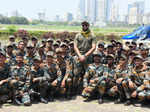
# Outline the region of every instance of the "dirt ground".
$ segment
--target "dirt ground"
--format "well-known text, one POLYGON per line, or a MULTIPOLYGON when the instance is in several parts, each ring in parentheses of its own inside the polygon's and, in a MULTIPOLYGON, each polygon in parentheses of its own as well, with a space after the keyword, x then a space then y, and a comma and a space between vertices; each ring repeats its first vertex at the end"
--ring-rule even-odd
POLYGON ((9 104, 7 104, 3 105, 0 109, 0 112, 150 112, 150 104, 149 106, 141 107, 136 107, 132 105, 130 106, 125 106, 122 104, 114 104, 113 102, 109 101, 105 101, 105 103, 101 105, 98 104, 96 100, 92 101, 93 102, 87 103, 83 102, 83 98, 79 96, 74 100, 66 101, 55 100, 57 101, 47 104, 40 104, 42 103, 36 104, 31 104, 33 105, 29 107, 19 106, 13 106, 9 104))

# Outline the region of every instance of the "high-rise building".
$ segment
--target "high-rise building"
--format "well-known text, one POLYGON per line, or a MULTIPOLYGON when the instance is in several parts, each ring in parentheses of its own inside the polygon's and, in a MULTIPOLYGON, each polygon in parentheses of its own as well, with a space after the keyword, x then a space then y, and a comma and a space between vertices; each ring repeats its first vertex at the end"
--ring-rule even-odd
POLYGON ((45 18, 46 15, 44 11, 42 11, 38 13, 38 19, 41 21, 45 20, 46 16, 45 18))
POLYGON ((71 13, 66 13, 65 17, 65 21, 70 22, 73 20, 73 14, 71 13))
POLYGON ((131 4, 128 5, 128 23, 131 24, 142 24, 143 23, 144 9, 145 4, 144 1, 138 1, 136 2, 135 2, 131 4))
MULTIPOLYGON (((96 21, 106 22, 111 20, 112 14, 110 14, 114 12, 113 10, 112 12, 112 5, 114 0, 80 0, 79 8, 79 12, 78 16, 81 20, 85 20, 89 21, 93 23, 98 22, 96 21)), ((116 12, 118 11, 114 11, 116 12)))

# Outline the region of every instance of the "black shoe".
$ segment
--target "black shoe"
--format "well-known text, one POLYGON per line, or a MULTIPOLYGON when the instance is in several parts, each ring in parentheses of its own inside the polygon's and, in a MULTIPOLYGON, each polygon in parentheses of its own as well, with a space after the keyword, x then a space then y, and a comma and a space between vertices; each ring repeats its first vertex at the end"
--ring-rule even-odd
POLYGON ((130 105, 132 103, 130 102, 132 101, 128 100, 123 104, 126 106, 130 105))
POLYGON ((84 102, 89 102, 93 100, 90 98, 86 98, 88 99, 84 100, 84 102))
POLYGON ((144 102, 139 100, 135 102, 132 104, 136 107, 141 107, 143 103, 144 102))
POLYGON ((53 97, 49 97, 48 100, 50 102, 54 102, 54 98, 53 97))
POLYGON ((103 104, 103 99, 101 98, 99 98, 98 101, 99 104, 103 104))
POLYGON ((40 98, 40 101, 45 104, 48 104, 48 101, 43 98, 40 98))
POLYGON ((122 102, 120 98, 116 99, 118 100, 115 100, 114 104, 120 104, 122 102))
POLYGON ((67 95, 66 98, 67 100, 71 100, 73 98, 69 95, 67 95))
POLYGON ((23 103, 21 103, 16 97, 13 101, 13 104, 18 105, 23 105, 23 103))

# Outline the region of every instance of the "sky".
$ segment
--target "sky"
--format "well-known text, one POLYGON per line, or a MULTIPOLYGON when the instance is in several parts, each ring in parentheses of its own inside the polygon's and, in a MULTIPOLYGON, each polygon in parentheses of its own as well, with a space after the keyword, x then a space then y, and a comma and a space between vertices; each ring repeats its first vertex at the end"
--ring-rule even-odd
MULTIPOLYGON (((0 10, 0 14, 4 14, 5 15, 11 16, 12 12, 16 10, 18 10, 21 15, 30 18, 38 18, 37 13, 41 11, 45 11, 47 17, 52 19, 53 18, 57 15, 61 15, 61 16, 68 12, 75 14, 77 13, 78 6, 79 4, 79 0, 0 0, 1 1, 0 10)), ((123 16, 127 11, 127 5, 128 1, 130 3, 136 1, 136 0, 115 0, 118 2, 119 6, 119 11, 123 16)), ((150 1, 150 0, 146 0, 149 1, 150 1)), ((138 0, 139 1, 141 0, 138 0)))
POLYGON ((36 17, 37 19, 37 14, 39 11, 43 11, 43 10, 45 11, 47 16, 50 17, 55 17, 55 15, 63 15, 67 12, 70 12, 75 14, 76 13, 79 1, 80 0, 0 0, 1 1, 0 6, 0 13, 5 14, 5 16, 8 12, 9 16, 13 11, 18 10, 22 15, 27 17, 34 18, 36 17))

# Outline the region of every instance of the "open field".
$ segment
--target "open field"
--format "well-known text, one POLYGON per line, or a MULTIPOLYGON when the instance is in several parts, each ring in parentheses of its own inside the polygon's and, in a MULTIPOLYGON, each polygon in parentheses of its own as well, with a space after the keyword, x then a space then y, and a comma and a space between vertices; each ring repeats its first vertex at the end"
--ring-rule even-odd
MULTIPOLYGON (((79 26, 67 26, 59 25, 61 26, 55 25, 6 25, 0 24, 0 30, 4 30, 12 26, 18 30, 19 29, 23 29, 33 31, 54 31, 58 32, 65 31, 77 32, 81 30, 81 27, 79 26)), ((134 31, 132 30, 136 28, 122 27, 113 27, 115 28, 109 27, 103 28, 91 27, 92 30, 97 33, 114 33, 112 32, 117 33, 127 33, 132 31, 134 31)))
POLYGON ((150 106, 142 107, 134 107, 133 105, 129 106, 125 106, 122 104, 114 104, 113 102, 109 101, 105 101, 106 103, 99 105, 96 100, 88 103, 83 102, 83 98, 79 96, 79 97, 76 98, 76 100, 66 101, 58 101, 58 100, 55 102, 47 104, 40 104, 42 103, 37 104, 33 104, 33 105, 29 107, 19 106, 12 106, 7 104, 3 106, 0 108, 0 112, 150 112, 150 106))

